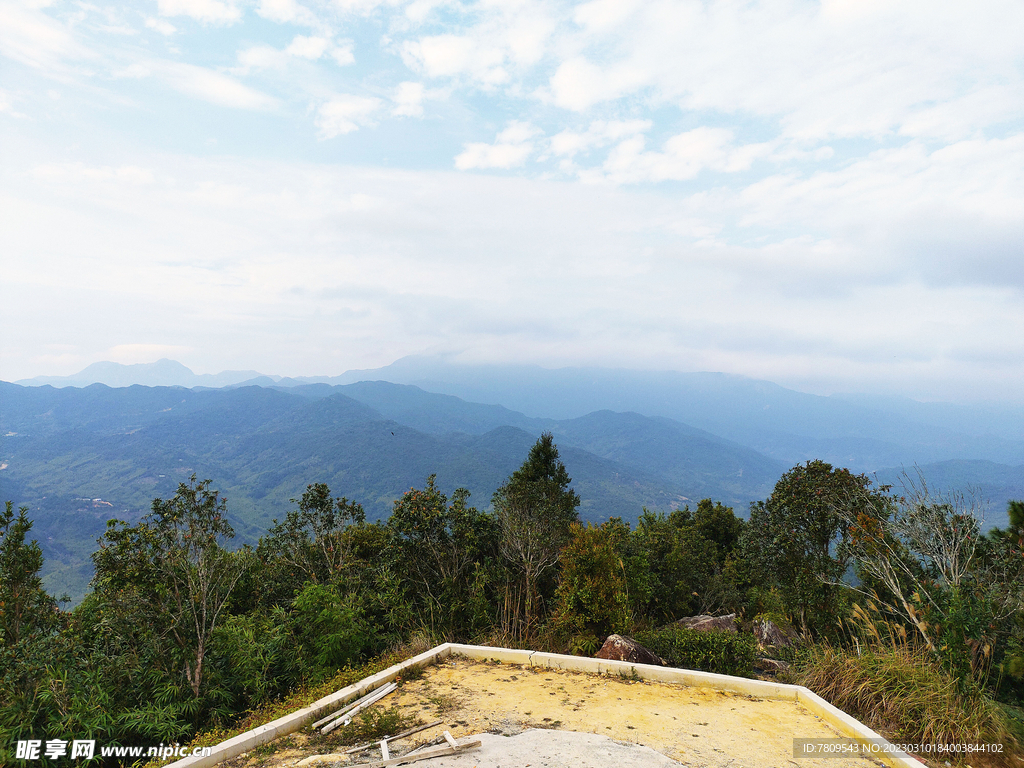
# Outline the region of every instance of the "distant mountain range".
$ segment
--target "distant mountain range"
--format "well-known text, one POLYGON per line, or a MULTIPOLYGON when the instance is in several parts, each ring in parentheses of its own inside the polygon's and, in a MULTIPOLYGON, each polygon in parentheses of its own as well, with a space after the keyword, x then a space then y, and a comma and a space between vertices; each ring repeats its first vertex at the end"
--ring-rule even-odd
MULTIPOLYGON (((859 395, 818 396, 791 390, 769 382, 728 374, 586 368, 547 369, 534 366, 466 365, 451 363, 444 358, 412 356, 379 369, 350 371, 337 377, 278 377, 247 371, 198 376, 179 363, 165 359, 148 365, 123 366, 100 362, 71 377, 43 377, 17 382, 24 385, 81 386, 96 382, 118 387, 134 383, 156 386, 262 386, 289 388, 313 384, 344 385, 367 380, 414 385, 430 393, 450 394, 468 402, 501 404, 505 410, 540 418, 569 419, 603 409, 672 419, 743 445, 788 464, 818 457, 859 471, 960 459, 989 461, 1012 465, 1024 463, 1024 404, 961 405, 859 395)), ((499 420, 508 416, 497 411, 491 415, 499 420)))
POLYGON ((798 462, 817 457, 858 471, 877 472, 880 483, 897 481, 900 469, 918 466, 935 489, 976 487, 990 503, 987 525, 1005 525, 1006 499, 1024 497, 1024 410, 1013 406, 964 406, 856 396, 820 397, 733 375, 592 369, 546 369, 524 366, 459 366, 434 358, 407 358, 385 368, 316 380, 269 377, 250 371, 198 376, 174 360, 132 367, 100 362, 69 378, 0 383, 0 495, 30 507, 47 557, 47 587, 80 596, 91 571, 88 556, 111 515, 137 520, 155 497, 168 497, 191 472, 210 479, 229 498, 229 512, 241 542, 254 542, 274 517, 281 517, 309 482, 327 482, 334 492, 363 503, 371 520, 388 515, 394 499, 435 472, 441 489, 470 488, 472 503, 487 509, 494 489, 521 463, 538 434, 552 431, 583 503, 580 516, 595 523, 616 515, 633 522, 644 507, 667 510, 708 497, 725 502, 745 514, 750 501, 766 498, 781 473, 798 462))
POLYGON ((668 511, 710 496, 745 510, 750 500, 764 498, 785 466, 750 449, 669 420, 603 411, 572 420, 533 419, 519 413, 384 382, 367 382, 348 386, 307 385, 286 390, 260 387, 203 390, 174 387, 29 387, 0 383, 2 449, 1 494, 31 508, 47 558, 48 587, 80 594, 89 575, 88 557, 109 516, 137 520, 155 497, 169 497, 192 472, 211 479, 229 500, 229 514, 242 542, 254 542, 275 517, 281 518, 308 483, 321 482, 365 506, 370 520, 388 516, 394 500, 435 472, 444 491, 467 486, 476 505, 487 509, 494 491, 521 463, 542 431, 553 431, 582 502, 581 518, 597 523, 615 515, 634 521, 644 507, 668 511))
POLYGON ((41 376, 15 382, 27 386, 82 387, 98 383, 113 387, 142 386, 224 387, 263 377, 258 371, 226 371, 216 374, 196 374, 179 362, 167 359, 162 359, 153 363, 124 365, 112 362, 98 362, 90 365, 78 373, 70 376, 41 376))

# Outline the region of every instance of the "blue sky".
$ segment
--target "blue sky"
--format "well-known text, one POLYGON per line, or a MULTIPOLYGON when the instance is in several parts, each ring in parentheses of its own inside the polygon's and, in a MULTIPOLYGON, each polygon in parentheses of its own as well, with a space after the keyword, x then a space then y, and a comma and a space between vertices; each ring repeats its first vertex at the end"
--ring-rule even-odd
POLYGON ((628 2, 447 2, 163 0, 125 4, 0 1, 0 226, 3 236, 2 379, 74 372, 99 359, 139 363, 170 356, 203 373, 241 367, 283 375, 332 374, 386 364, 405 354, 444 354, 459 360, 736 372, 818 392, 859 390, 951 399, 1022 399, 1024 372, 1024 7, 1018 2, 628 2))

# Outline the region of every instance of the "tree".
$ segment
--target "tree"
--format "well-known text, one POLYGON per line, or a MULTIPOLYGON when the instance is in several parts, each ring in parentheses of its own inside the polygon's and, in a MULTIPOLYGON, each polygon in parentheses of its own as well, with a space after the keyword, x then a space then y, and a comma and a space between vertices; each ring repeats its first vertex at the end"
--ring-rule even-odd
POLYGON ((411 489, 396 502, 387 526, 393 534, 400 575, 410 587, 410 600, 421 612, 420 623, 431 635, 462 636, 471 629, 472 576, 476 563, 484 559, 494 539, 494 532, 491 518, 468 505, 469 491, 461 487, 453 493, 451 500, 435 486, 435 475, 430 475, 425 490, 411 489))
POLYGON ((206 480, 198 482, 193 474, 188 484, 181 483, 175 496, 169 500, 154 499, 151 513, 135 526, 128 526, 124 521, 111 520, 98 550, 93 557, 96 568, 94 585, 110 599, 130 602, 130 612, 147 616, 162 635, 171 638, 180 653, 186 680, 197 700, 202 689, 204 664, 211 639, 233 589, 245 567, 244 560, 225 550, 221 544, 235 535, 225 517, 226 503, 206 480))
POLYGON ((799 623, 805 634, 832 629, 838 620, 844 592, 840 583, 847 569, 850 553, 845 545, 850 532, 845 521, 873 501, 884 505, 886 488, 871 490, 871 479, 815 459, 795 467, 781 477, 767 501, 752 504, 750 518, 743 540, 744 553, 751 561, 757 576, 778 589, 789 611, 799 623))
POLYGON ((26 538, 32 527, 32 521, 27 517, 28 507, 21 507, 15 518, 12 501, 7 501, 4 512, 0 514, 0 645, 10 647, 51 630, 56 626, 57 603, 43 588, 39 574, 43 563, 42 550, 36 541, 26 542, 26 538))
POLYGON ((862 586, 856 589, 890 615, 913 627, 925 645, 954 672, 984 681, 1001 640, 1012 631, 1013 618, 1024 608, 1024 549, 1013 525, 1024 521, 1011 502, 1011 531, 993 531, 988 540, 980 535, 980 504, 973 496, 958 492, 935 495, 919 472, 917 479, 903 475, 904 497, 886 499, 870 498, 856 510, 848 509, 842 514, 850 532, 850 551, 855 558, 862 586))
POLYGON ((688 507, 676 510, 668 515, 644 511, 626 545, 626 561, 640 557, 646 561, 646 588, 631 590, 637 615, 648 615, 655 624, 673 621, 683 616, 713 611, 728 607, 735 610, 736 590, 726 575, 727 563, 738 545, 744 524, 729 507, 703 498, 694 513, 688 507))
POLYGON ((600 646, 605 637, 612 633, 624 634, 630 631, 632 623, 625 565, 619 553, 629 529, 616 518, 596 528, 589 524, 585 527, 577 523, 571 524, 569 540, 561 554, 562 565, 553 614, 554 629, 568 644, 571 652, 592 655, 600 646))
POLYGON ((492 501, 500 530, 501 555, 515 577, 507 585, 502 613, 503 632, 513 640, 529 639, 537 626, 543 594, 539 588, 545 577, 557 564, 560 551, 568 539, 571 525, 578 522, 577 508, 581 499, 569 487, 571 480, 550 434, 546 432, 535 444, 521 467, 495 492, 492 501))
MULTIPOLYGON (((0 735, 6 743, 8 739, 30 737, 34 730, 46 724, 48 713, 44 700, 46 694, 49 666, 63 663, 57 629, 61 622, 56 602, 43 588, 39 574, 43 561, 42 551, 36 541, 25 541, 33 525, 24 506, 15 517, 12 502, 8 501, 0 515, 0 735)), ((0 750, 0 763, 4 754, 0 750)))
POLYGON ((288 512, 283 523, 275 520, 268 536, 261 539, 257 552, 262 558, 275 560, 278 567, 290 575, 296 589, 304 582, 327 583, 343 578, 351 567, 353 558, 352 545, 348 532, 349 526, 365 523, 365 514, 361 506, 344 498, 332 498, 330 488, 324 483, 310 484, 299 500, 291 499, 299 508, 288 512))

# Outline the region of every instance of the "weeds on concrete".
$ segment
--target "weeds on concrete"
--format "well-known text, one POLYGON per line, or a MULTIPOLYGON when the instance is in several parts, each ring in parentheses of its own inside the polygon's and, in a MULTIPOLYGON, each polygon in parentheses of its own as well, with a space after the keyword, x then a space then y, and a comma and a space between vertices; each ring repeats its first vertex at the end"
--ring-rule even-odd
POLYGON ((360 713, 358 717, 348 724, 333 731, 325 736, 318 733, 311 735, 309 743, 312 748, 319 750, 325 747, 333 748, 380 741, 386 737, 393 736, 408 728, 423 724, 418 718, 404 714, 398 707, 382 708, 374 707, 360 713))

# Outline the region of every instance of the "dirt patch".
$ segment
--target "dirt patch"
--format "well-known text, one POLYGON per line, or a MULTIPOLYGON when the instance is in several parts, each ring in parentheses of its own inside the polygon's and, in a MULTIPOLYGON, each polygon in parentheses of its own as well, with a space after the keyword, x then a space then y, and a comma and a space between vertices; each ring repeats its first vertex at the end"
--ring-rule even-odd
MULTIPOLYGON (((839 735, 830 725, 792 701, 770 700, 679 685, 514 665, 486 663, 454 657, 426 669, 420 678, 404 680, 396 691, 374 706, 394 708, 424 723, 441 720, 445 723, 392 746, 395 756, 439 737, 446 728, 457 738, 484 733, 513 736, 531 729, 552 729, 605 736, 618 743, 643 745, 685 765, 727 768, 775 766, 857 768, 881 765, 874 761, 849 757, 830 760, 793 759, 793 738, 833 738, 839 735)), ((269 745, 227 762, 233 768, 288 766, 309 755, 342 752, 342 748, 303 732, 281 739, 282 750, 269 745)), ((341 766, 380 757, 379 751, 370 751, 339 761, 341 766)), ((505 752, 508 765, 526 765, 505 752)), ((443 765, 437 759, 422 765, 443 765)))

